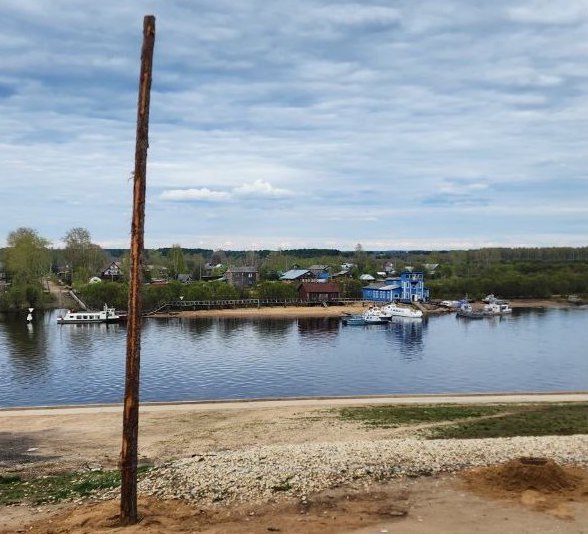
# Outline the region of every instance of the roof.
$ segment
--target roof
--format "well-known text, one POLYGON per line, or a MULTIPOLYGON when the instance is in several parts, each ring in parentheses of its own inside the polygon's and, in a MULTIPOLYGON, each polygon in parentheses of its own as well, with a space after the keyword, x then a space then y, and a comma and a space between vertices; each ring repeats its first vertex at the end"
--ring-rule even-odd
POLYGON ((294 269, 286 272, 280 277, 280 280, 295 280, 309 273, 309 270, 305 269, 294 269))
POLYGON ((245 266, 243 267, 232 267, 228 269, 227 269, 226 273, 254 273, 258 272, 258 268, 249 266, 245 266))
POLYGON ((306 282, 299 285, 308 293, 339 293, 339 288, 336 283, 329 282, 319 283, 321 282, 306 282))
POLYGON ((375 279, 372 275, 368 274, 364 274, 360 275, 359 279, 365 281, 375 280, 375 279))
POLYGON ((307 269, 311 270, 328 270, 329 268, 328 266, 320 264, 315 264, 317 265, 312 265, 307 269))

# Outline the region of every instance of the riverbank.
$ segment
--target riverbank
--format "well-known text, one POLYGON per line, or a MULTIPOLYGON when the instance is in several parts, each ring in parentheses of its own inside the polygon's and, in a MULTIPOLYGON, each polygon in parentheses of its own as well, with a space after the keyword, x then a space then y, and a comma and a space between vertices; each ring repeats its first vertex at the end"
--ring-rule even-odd
MULTIPOLYGON (((459 472, 469 467, 493 464, 521 456, 545 456, 563 464, 585 463, 588 456, 588 439, 586 435, 466 440, 423 440, 423 424, 377 428, 337 417, 341 407, 446 404, 470 405, 575 403, 588 401, 588 394, 570 394, 377 397, 177 404, 144 404, 141 409, 139 436, 139 463, 159 466, 140 486, 139 512, 144 520, 135 528, 116 527, 117 495, 113 493, 110 500, 94 502, 86 500, 58 505, 0 507, 0 532, 64 533, 69 532, 141 532, 150 534, 168 532, 251 533, 272 531, 286 533, 404 532, 409 533, 470 533, 474 524, 478 533, 498 532, 495 526, 508 524, 513 531, 524 525, 528 532, 543 533, 562 531, 579 534, 588 520, 587 503, 526 493, 522 502, 520 493, 498 501, 466 488, 459 472)), ((116 468, 121 445, 122 406, 72 407, 0 411, 0 476, 36 477, 67 471, 96 471, 116 468)))
MULTIPOLYGON (((235 308, 200 310, 190 310, 153 313, 147 317, 151 318, 170 318, 174 317, 195 318, 203 317, 214 318, 287 318, 340 317, 346 314, 360 314, 368 308, 372 303, 366 301, 349 304, 325 306, 282 306, 251 308, 235 308)), ((512 308, 560 309, 576 306, 563 299, 514 299, 509 301, 512 308)), ((425 313, 430 315, 450 313, 449 309, 438 306, 426 304, 424 307, 425 313)))

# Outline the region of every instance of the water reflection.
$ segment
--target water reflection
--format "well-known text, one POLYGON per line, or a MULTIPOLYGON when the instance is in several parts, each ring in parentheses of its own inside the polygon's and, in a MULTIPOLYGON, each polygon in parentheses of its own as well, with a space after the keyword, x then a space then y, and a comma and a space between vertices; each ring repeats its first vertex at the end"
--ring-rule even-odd
POLYGON ((398 348, 404 359, 413 359, 422 358, 423 348, 423 334, 429 321, 425 318, 419 318, 399 317, 395 316, 391 319, 388 332, 393 337, 395 346, 398 348))
POLYGON ((297 322, 299 335, 309 338, 314 338, 327 336, 331 337, 335 336, 339 333, 341 325, 340 319, 336 317, 317 317, 313 318, 299 318, 297 322))
POLYGON ((0 337, 5 341, 0 346, 7 353, 9 361, 15 373, 32 373, 37 376, 46 373, 49 367, 46 349, 46 339, 42 317, 34 316, 32 322, 27 322, 25 313, 11 313, 5 315, 5 321, 0 324, 0 337))
POLYGON ((272 338, 276 339, 285 337, 293 330, 294 322, 289 319, 263 319, 252 322, 253 331, 260 335, 262 337, 272 338))

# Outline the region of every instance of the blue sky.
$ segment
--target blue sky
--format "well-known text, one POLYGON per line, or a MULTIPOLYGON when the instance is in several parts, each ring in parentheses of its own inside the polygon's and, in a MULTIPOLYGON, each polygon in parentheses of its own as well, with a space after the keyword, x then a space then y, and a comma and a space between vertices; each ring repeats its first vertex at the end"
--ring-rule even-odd
POLYGON ((353 249, 358 242, 366 249, 458 249, 491 246, 587 246, 588 233, 588 1, 511 0, 484 2, 466 0, 380 1, 259 0, 75 1, 2 0, 0 7, 0 247, 10 231, 22 226, 32 227, 58 247, 67 230, 82 225, 102 247, 129 247, 138 77, 143 15, 154 14, 157 27, 151 105, 145 244, 149 247, 171 246, 235 249, 322 247, 353 249))

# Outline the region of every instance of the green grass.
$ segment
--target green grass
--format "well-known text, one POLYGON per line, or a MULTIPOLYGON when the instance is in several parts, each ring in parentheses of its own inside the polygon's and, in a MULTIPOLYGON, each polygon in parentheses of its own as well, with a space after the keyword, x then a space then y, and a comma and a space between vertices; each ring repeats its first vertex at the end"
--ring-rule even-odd
POLYGON ((426 406, 389 406, 346 408, 339 410, 339 416, 346 421, 355 421, 374 428, 391 428, 422 423, 428 423, 432 425, 426 432, 426 437, 433 439, 458 439, 529 436, 588 434, 588 403, 575 403, 573 404, 534 404, 512 405, 476 406, 444 405, 426 406), (454 424, 445 424, 456 420, 454 424))
POLYGON ((374 406, 343 408, 339 410, 339 415, 343 420, 360 422, 368 426, 380 428, 394 428, 406 425, 425 423, 444 422, 458 419, 471 418, 494 415, 505 409, 499 406, 473 406, 451 405, 421 405, 419 406, 374 406))
POLYGON ((520 408, 513 414, 491 419, 464 422, 459 424, 433 429, 429 437, 451 439, 486 438, 524 436, 561 436, 588 433, 588 403, 565 405, 567 404, 537 406, 520 408))
MULTIPOLYGON (((25 480, 18 476, 12 475, 0 476, 0 505, 28 502, 33 504, 54 503, 81 497, 87 497, 98 491, 118 488, 120 484, 120 471, 107 471, 76 473, 69 473, 39 477, 29 480, 25 480)), ((139 476, 147 472, 150 467, 139 467, 138 472, 139 476)))

